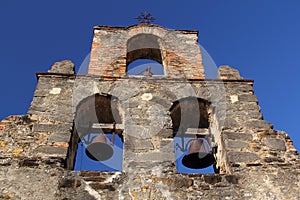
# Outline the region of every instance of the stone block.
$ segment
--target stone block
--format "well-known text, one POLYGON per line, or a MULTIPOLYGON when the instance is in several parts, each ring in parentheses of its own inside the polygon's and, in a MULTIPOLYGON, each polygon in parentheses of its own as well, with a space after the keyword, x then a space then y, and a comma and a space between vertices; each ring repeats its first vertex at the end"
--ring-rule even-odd
POLYGON ((250 134, 245 133, 231 132, 224 131, 223 133, 222 131, 222 134, 226 139, 235 140, 249 141, 253 140, 253 136, 250 134))
POLYGON ((209 184, 212 184, 213 185, 222 181, 222 177, 219 175, 204 175, 203 177, 205 182, 209 184))
POLYGON ((106 183, 91 183, 89 184, 93 189, 98 190, 104 190, 115 191, 115 189, 112 184, 106 183))
POLYGON ((160 140, 160 145, 159 147, 161 152, 173 152, 174 150, 174 140, 172 139, 166 139, 161 141, 160 140))
POLYGON ((68 148, 67 147, 63 147, 59 146, 58 147, 48 146, 41 146, 36 149, 35 148, 35 153, 39 154, 38 155, 42 154, 51 155, 58 155, 67 156, 67 152, 68 148))
POLYGON ((239 101, 254 102, 258 102, 258 101, 255 95, 253 94, 243 94, 238 96, 239 101))
POLYGON ((96 171, 80 171, 80 176, 87 177, 89 177, 100 176, 100 172, 96 171))
POLYGON ((235 69, 230 67, 231 66, 220 66, 218 70, 218 72, 217 79, 230 80, 238 80, 243 79, 240 75, 238 70, 235 69))
POLYGON ((146 151, 153 150, 154 148, 152 143, 150 139, 136 138, 138 137, 131 136, 126 134, 125 137, 125 148, 129 150, 142 150, 146 151))
POLYGON ((273 162, 284 162, 284 159, 283 159, 276 157, 266 157, 265 159, 264 157, 264 162, 270 163, 273 162))
POLYGON ((266 129, 264 130, 272 129, 273 127, 273 125, 272 124, 267 122, 263 120, 248 120, 250 121, 246 121, 245 124, 244 122, 245 128, 250 129, 266 129))
POLYGON ((60 113, 58 112, 46 114, 48 115, 44 117, 46 118, 48 118, 46 119, 51 120, 59 122, 69 123, 73 122, 73 114, 70 112, 64 111, 64 113, 62 112, 60 113))
MULTIPOLYGON (((164 128, 160 130, 157 134, 158 137, 163 138, 169 138, 173 137, 173 130, 169 128, 164 128)), ((171 125, 167 124, 171 127, 173 125, 169 124, 171 125)))
POLYGON ((53 143, 57 142, 64 143, 68 143, 70 140, 71 133, 68 133, 63 132, 59 133, 53 133, 49 136, 48 141, 48 143, 53 143))
POLYGON ((284 141, 281 139, 271 138, 266 139, 264 140, 264 144, 268 147, 273 150, 285 151, 286 149, 285 141, 284 141))
POLYGON ((79 179, 63 178, 59 181, 59 188, 75 188, 80 186, 81 185, 81 181, 79 179))
POLYGON ((249 152, 228 152, 228 161, 232 163, 243 163, 252 162, 256 161, 260 159, 260 156, 257 154, 249 152))
POLYGON ((126 166, 136 172, 136 169, 145 170, 145 171, 150 170, 150 172, 153 168, 160 169, 163 173, 174 172, 175 168, 176 168, 173 161, 159 161, 159 160, 155 162, 151 162, 143 160, 134 160, 136 161, 130 160, 131 161, 127 162, 128 165, 126 166))
POLYGON ((151 152, 147 153, 140 153, 137 155, 137 159, 144 162, 158 162, 171 161, 175 161, 175 154, 172 152, 151 152))
POLYGON ((75 70, 74 69, 74 63, 72 61, 68 60, 63 60, 59 62, 55 62, 52 66, 50 71, 49 69, 48 72, 55 73, 73 74, 74 74, 75 70))
POLYGON ((38 159, 32 159, 34 158, 29 159, 27 158, 25 159, 24 159, 19 162, 19 167, 35 167, 39 166, 39 162, 38 159))
POLYGON ((252 93, 254 92, 254 88, 250 85, 249 85, 243 84, 245 85, 239 85, 235 87, 233 87, 232 86, 231 91, 233 91, 233 94, 244 93, 252 93))
POLYGON ((227 175, 226 174, 225 179, 228 183, 234 184, 238 184, 239 177, 238 177, 234 175, 227 175))
POLYGON ((248 143, 236 140, 228 140, 226 141, 225 142, 225 146, 226 144, 225 148, 234 149, 239 149, 246 148, 248 147, 248 143))
POLYGON ((228 116, 227 116, 224 122, 224 126, 227 127, 238 127, 239 125, 235 119, 231 118, 228 116))
POLYGON ((177 176, 173 182, 172 186, 175 188, 180 188, 189 187, 193 185, 193 180, 188 178, 178 177, 177 176))
POLYGON ((71 129, 70 124, 34 124, 33 127, 33 131, 36 132, 44 132, 61 133, 69 133, 71 129))
POLYGON ((49 90, 47 89, 36 89, 36 91, 34 93, 34 97, 45 97, 49 95, 49 90))
POLYGON ((144 139, 148 139, 158 134, 159 132, 159 130, 157 130, 157 127, 148 126, 136 125, 125 125, 125 129, 126 133, 137 138, 144 139))
POLYGON ((51 157, 49 158, 44 160, 44 163, 47 165, 49 165, 53 167, 59 167, 64 166, 65 162, 65 159, 64 158, 56 157, 51 157))

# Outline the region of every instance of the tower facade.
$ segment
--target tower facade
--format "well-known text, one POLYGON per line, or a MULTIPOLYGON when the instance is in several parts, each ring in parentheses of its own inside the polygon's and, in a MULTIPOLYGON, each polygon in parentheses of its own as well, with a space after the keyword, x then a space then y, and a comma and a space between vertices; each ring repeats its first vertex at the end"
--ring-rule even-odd
POLYGON ((141 24, 128 27, 117 27, 99 26, 95 27, 87 75, 75 75, 74 64, 67 60, 55 63, 48 72, 37 73, 38 82, 30 108, 25 116, 11 116, 1 121, 0 132, 1 164, 0 169, 2 194, 2 198, 29 199, 299 199, 300 171, 300 157, 287 133, 273 129, 272 125, 263 119, 253 87, 253 81, 241 77, 238 71, 228 66, 220 66, 216 79, 206 79, 198 39, 198 32, 189 30, 171 30, 155 25, 141 24), (194 171, 180 171, 181 164, 193 168, 195 162, 204 162, 204 167, 207 160, 188 158, 188 164, 184 164, 184 157, 190 155, 191 146, 195 142, 207 143, 212 162, 207 164, 213 166, 214 173, 207 174, 194 171), (130 64, 139 59, 152 59, 162 66, 164 72, 158 76, 150 74, 128 75, 130 64), (105 146, 109 145, 111 149, 90 151, 80 151, 80 149, 87 149, 97 142, 96 136, 105 136, 105 146), (112 150, 112 161, 102 161, 109 168, 104 168, 92 163, 99 162, 103 155, 112 150), (96 169, 83 168, 82 162, 86 162, 91 158, 96 158, 91 163, 96 169), (81 157, 88 153, 92 154, 85 159, 81 157))

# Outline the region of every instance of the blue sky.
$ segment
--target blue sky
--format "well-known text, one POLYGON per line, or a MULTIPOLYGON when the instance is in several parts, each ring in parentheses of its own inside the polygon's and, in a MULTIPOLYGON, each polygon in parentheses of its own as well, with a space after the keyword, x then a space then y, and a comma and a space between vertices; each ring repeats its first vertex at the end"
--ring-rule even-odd
POLYGON ((299 89, 300 59, 300 22, 300 1, 296 0, 198 0, 182 1, 166 0, 162 1, 148 0, 105 1, 93 0, 80 1, 72 0, 54 0, 50 1, 30 0, 25 1, 17 0, 0 0, 0 49, 1 71, 0 75, 1 93, 0 103, 1 107, 0 118, 15 114, 24 114, 29 107, 36 84, 35 72, 46 72, 54 62, 64 59, 71 59, 78 68, 90 51, 92 38, 93 26, 98 25, 129 26, 138 22, 134 19, 141 11, 150 11, 156 19, 156 24, 172 29, 192 29, 199 30, 199 43, 206 49, 217 65, 229 65, 238 69, 243 77, 255 80, 254 88, 263 112, 264 119, 274 124, 275 129, 287 131, 294 141, 296 148, 300 149, 299 127, 300 97, 299 89))

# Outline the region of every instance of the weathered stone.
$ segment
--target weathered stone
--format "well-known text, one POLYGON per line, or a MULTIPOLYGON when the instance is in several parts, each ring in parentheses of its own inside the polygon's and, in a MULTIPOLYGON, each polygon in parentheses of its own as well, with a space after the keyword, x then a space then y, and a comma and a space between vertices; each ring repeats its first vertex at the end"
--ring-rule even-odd
POLYGON ((203 177, 205 182, 213 185, 222 181, 222 178, 218 175, 204 175, 203 177))
POLYGON ((15 197, 15 193, 4 193, 0 196, 4 199, 11 199, 15 197))
POLYGON ((115 189, 112 184, 98 183, 91 183, 90 185, 93 189, 98 190, 104 190, 115 191, 115 189))
POLYGON ((151 152, 147 153, 142 153, 138 154, 138 159, 142 161, 149 162, 147 161, 151 162, 155 162, 162 161, 160 162, 169 161, 175 161, 175 157, 173 153, 174 152, 151 152))
POLYGON ((226 139, 235 140, 249 141, 253 140, 253 136, 250 134, 245 133, 231 132, 224 131, 222 134, 226 139))
POLYGON ((273 150, 285 151, 286 150, 286 146, 284 141, 282 139, 268 138, 267 140, 266 138, 264 142, 266 146, 273 150))
POLYGON ((51 70, 48 70, 48 72, 57 73, 74 74, 74 63, 73 65, 72 61, 68 60, 62 60, 64 61, 57 62, 53 64, 51 70))
POLYGON ((69 133, 70 131, 70 125, 68 124, 34 124, 33 127, 33 131, 36 132, 44 132, 61 133, 69 133))
POLYGON ((87 177, 89 177, 100 176, 100 172, 98 171, 85 171, 81 170, 80 172, 80 176, 87 177))
POLYGON ((173 137, 173 130, 168 127, 161 129, 157 134, 156 136, 163 138, 169 138, 173 137))
POLYGON ((238 182, 239 178, 237 176, 233 175, 226 175, 225 177, 226 181, 227 181, 232 184, 238 184, 238 182))
POLYGON ((38 159, 22 159, 24 160, 20 161, 19 166, 22 167, 35 167, 39 166, 38 159))
POLYGON ((52 166, 53 167, 64 167, 65 162, 64 158, 56 157, 51 157, 45 160, 44 161, 45 164, 48 165, 52 166))
POLYGON ((258 102, 258 101, 255 95, 253 94, 243 94, 238 96, 239 101, 256 102, 258 102))
POLYGON ((245 122, 245 127, 249 129, 265 129, 267 130, 272 128, 273 126, 273 125, 263 120, 250 120, 245 122))
POLYGON ((229 66, 220 66, 218 70, 218 72, 217 79, 232 80, 238 80, 243 79, 240 75, 238 71, 239 70, 234 69, 229 66))
POLYGON ((276 157, 267 157, 263 160, 268 163, 275 162, 284 162, 284 160, 280 158, 276 157))
POLYGON ((152 143, 150 139, 144 139, 133 137, 135 136, 126 135, 126 139, 125 148, 129 150, 141 150, 146 151, 153 150, 154 148, 152 143))
POLYGON ((229 152, 228 155, 229 162, 233 162, 233 163, 237 162, 238 163, 247 162, 251 162, 256 161, 260 159, 260 156, 258 154, 247 152, 229 152))
POLYGON ((230 140, 225 142, 226 146, 226 148, 233 149, 239 149, 246 148, 248 147, 248 143, 236 140, 230 140))
POLYGON ((79 187, 81 185, 81 181, 77 179, 62 178, 59 182, 59 187, 62 188, 70 188, 74 187, 72 188, 79 187))
POLYGON ((226 117, 224 124, 225 127, 238 127, 239 125, 236 120, 232 118, 226 117))
POLYGON ((193 185, 193 181, 192 179, 184 178, 175 178, 175 180, 174 180, 172 185, 174 186, 172 187, 178 188, 189 187, 193 185))
POLYGON ((36 153, 41 154, 56 155, 66 156, 67 152, 67 148, 65 147, 61 147, 45 146, 42 146, 38 147, 35 151, 36 153))
POLYGON ((104 182, 106 179, 102 177, 84 177, 84 180, 87 181, 100 182, 104 182))
POLYGON ((55 143, 60 142, 67 143, 71 140, 70 139, 71 134, 70 133, 68 134, 64 132, 60 132, 62 133, 54 133, 50 135, 48 139, 48 143, 55 143))

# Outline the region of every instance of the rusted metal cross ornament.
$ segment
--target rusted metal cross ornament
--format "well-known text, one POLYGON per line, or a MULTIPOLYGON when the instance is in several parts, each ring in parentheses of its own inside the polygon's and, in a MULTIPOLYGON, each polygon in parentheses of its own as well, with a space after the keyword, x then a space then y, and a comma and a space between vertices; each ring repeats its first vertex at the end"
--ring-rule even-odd
POLYGON ((156 20, 154 17, 153 18, 151 13, 143 12, 139 15, 139 16, 134 19, 136 19, 141 23, 145 24, 149 24, 155 20, 156 20))

